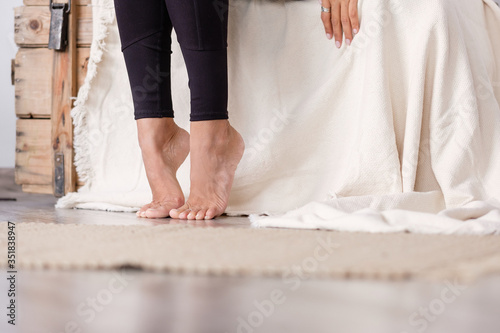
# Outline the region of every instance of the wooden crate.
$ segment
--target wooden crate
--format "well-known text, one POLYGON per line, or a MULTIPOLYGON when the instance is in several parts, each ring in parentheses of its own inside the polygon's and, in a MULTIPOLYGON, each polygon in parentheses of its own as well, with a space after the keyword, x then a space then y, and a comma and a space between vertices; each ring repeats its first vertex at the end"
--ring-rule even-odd
MULTIPOLYGON (((15 111, 18 118, 50 118, 52 111, 51 107, 53 92, 53 73, 54 51, 44 48, 20 48, 16 55, 14 63, 15 69, 15 111)), ((83 83, 86 75, 88 61, 89 59, 90 48, 87 47, 77 48, 77 68, 76 72, 77 80, 77 88, 79 89, 83 83)))
MULTIPOLYGON (((49 38, 50 18, 50 11, 48 6, 23 6, 15 8, 15 42, 21 47, 47 47, 49 38)), ((78 47, 89 47, 92 37, 92 11, 90 6, 75 6, 75 14, 78 16, 77 21, 77 28, 76 39, 78 47)))
POLYGON ((14 38, 20 48, 13 62, 13 81, 15 85, 15 111, 17 116, 16 159, 15 175, 17 184, 22 185, 23 191, 38 193, 51 193, 59 196, 74 190, 82 184, 77 179, 73 163, 73 130, 70 112, 79 87, 83 84, 86 74, 92 36, 92 12, 89 0, 73 0, 69 28, 69 43, 65 52, 59 52, 48 49, 50 19, 49 0, 24 0, 24 6, 15 8, 14 13, 15 17, 14 38), (62 155, 64 175, 63 193, 55 193, 56 165, 62 155))
POLYGON ((41 193, 52 193, 52 174, 53 164, 51 159, 52 149, 50 144, 51 130, 51 123, 50 119, 18 119, 16 125, 16 157, 15 180, 17 184, 21 184, 23 191, 41 193))

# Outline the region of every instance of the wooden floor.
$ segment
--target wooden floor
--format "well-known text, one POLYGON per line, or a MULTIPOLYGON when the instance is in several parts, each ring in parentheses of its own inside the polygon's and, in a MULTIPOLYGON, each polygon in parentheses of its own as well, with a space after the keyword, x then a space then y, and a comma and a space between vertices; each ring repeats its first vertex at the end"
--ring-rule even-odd
MULTIPOLYGON (((6 315, 1 313, 0 332, 58 333, 63 332, 119 333, 138 332, 236 332, 240 333, 263 332, 275 333, 286 332, 308 333, 337 332, 409 332, 483 332, 500 332, 500 276, 491 276, 461 290, 450 281, 431 283, 423 281, 313 280, 301 281, 295 290, 283 279, 251 277, 240 278, 162 274, 130 270, 122 271, 20 271, 17 276, 17 311, 18 321, 15 329, 6 323, 6 315)), ((0 199, 16 199, 0 201, 0 219, 18 222, 109 224, 136 224, 177 223, 178 221, 166 219, 154 221, 135 218, 135 214, 79 210, 61 210, 53 208, 56 200, 51 195, 34 195, 22 193, 14 183, 12 169, 0 169, 0 199)), ((213 222, 215 227, 250 227, 247 218, 224 217, 213 222)), ((3 276, 0 280, 1 308, 6 309, 8 282, 3 276)))

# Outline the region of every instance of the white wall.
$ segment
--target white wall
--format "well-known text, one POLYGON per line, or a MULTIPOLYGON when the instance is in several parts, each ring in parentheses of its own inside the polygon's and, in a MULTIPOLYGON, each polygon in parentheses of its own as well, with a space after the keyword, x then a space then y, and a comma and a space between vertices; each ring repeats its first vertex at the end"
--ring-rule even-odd
POLYGON ((14 88, 11 84, 11 61, 15 56, 17 49, 13 37, 14 15, 13 8, 22 5, 22 0, 2 0, 0 3, 0 102, 0 167, 14 167, 15 139, 15 120, 16 120, 14 108, 14 88))

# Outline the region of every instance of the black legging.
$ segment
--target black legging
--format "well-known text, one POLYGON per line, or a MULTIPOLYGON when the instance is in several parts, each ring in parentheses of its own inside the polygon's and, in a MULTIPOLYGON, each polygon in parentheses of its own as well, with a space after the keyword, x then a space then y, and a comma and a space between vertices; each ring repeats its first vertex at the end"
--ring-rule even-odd
POLYGON ((115 0, 115 8, 121 43, 121 49, 123 53, 129 78, 134 104, 134 113, 135 119, 145 118, 174 117, 172 104, 170 70, 171 38, 172 27, 176 31, 188 72, 191 95, 191 121, 228 119, 227 104, 228 93, 227 66, 227 34, 228 0, 115 0))

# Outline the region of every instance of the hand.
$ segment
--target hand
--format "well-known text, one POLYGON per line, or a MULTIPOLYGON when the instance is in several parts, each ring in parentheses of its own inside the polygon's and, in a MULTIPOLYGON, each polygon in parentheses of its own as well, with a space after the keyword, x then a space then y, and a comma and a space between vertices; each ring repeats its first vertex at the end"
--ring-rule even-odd
POLYGON ((328 39, 332 39, 334 36, 337 48, 340 48, 342 44, 342 35, 345 34, 346 45, 350 45, 353 38, 359 31, 358 0, 319 0, 324 8, 330 8, 330 12, 321 12, 321 18, 323 22, 326 34, 328 39))

